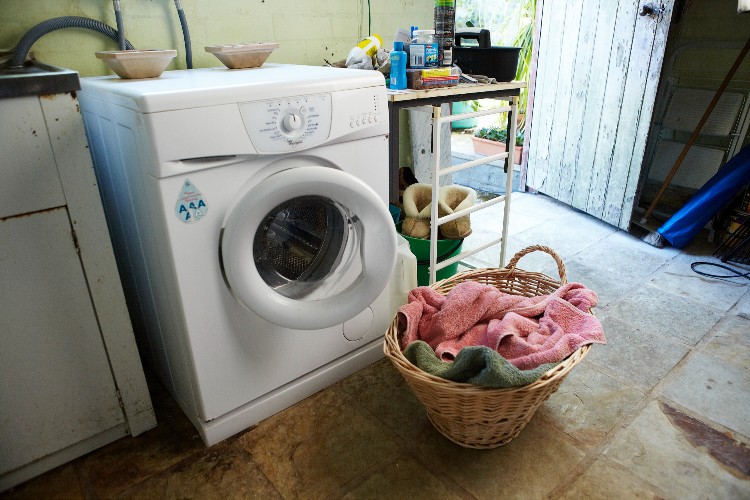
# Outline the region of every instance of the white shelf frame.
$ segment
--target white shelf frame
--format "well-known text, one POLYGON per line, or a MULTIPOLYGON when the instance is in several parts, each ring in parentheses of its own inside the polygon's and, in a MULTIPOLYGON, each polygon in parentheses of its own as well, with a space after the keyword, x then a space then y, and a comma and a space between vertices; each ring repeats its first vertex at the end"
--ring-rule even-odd
POLYGON ((432 164, 432 193, 429 274, 429 284, 435 284, 437 271, 485 249, 500 243, 499 267, 504 267, 505 261, 506 247, 513 177, 512 151, 514 151, 517 128, 516 119, 518 111, 518 96, 494 97, 497 100, 508 101, 510 105, 474 112, 452 115, 442 116, 440 105, 432 105, 432 143, 433 147, 432 164), (441 126, 458 120, 503 113, 508 112, 508 135, 506 143, 506 152, 470 161, 453 166, 440 166, 441 139, 440 134, 441 126), (438 217, 439 177, 466 169, 489 163, 497 160, 504 160, 506 177, 505 194, 490 200, 442 217, 438 217), (474 212, 502 202, 504 202, 503 222, 500 237, 475 248, 461 252, 457 255, 438 263, 437 254, 438 229, 441 224, 470 214, 474 212))

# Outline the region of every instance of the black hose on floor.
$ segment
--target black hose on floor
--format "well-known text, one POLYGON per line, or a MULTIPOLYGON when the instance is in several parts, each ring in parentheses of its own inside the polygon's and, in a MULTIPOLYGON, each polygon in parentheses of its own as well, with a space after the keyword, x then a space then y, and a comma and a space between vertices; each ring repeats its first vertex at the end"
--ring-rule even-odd
MULTIPOLYGON (((13 57, 9 67, 22 67, 30 49, 37 40, 48 33, 59 29, 68 28, 81 28, 96 31, 103 34, 116 42, 119 42, 119 36, 118 31, 103 23, 92 19, 78 16, 65 16, 47 20, 38 24, 25 33, 15 48, 13 57)), ((135 50, 131 43, 125 39, 125 46, 127 50, 135 50)))
POLYGON ((727 280, 738 278, 742 278, 750 280, 750 272, 742 272, 742 270, 725 265, 716 263, 700 261, 691 263, 691 269, 698 274, 705 277, 727 280), (700 266, 712 266, 729 272, 729 274, 714 274, 696 269, 700 266))

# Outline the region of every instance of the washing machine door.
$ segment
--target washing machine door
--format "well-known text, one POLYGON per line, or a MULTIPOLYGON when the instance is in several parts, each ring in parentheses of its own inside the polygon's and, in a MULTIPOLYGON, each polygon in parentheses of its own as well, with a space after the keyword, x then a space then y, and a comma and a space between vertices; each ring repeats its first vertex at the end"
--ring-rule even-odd
POLYGON ((222 231, 220 252, 224 277, 233 295, 246 307, 271 323, 297 329, 319 329, 341 324, 359 314, 373 302, 388 284, 395 264, 397 240, 394 224, 385 204, 371 188, 352 175, 332 168, 308 166, 283 170, 268 177, 245 193, 231 212, 222 231))

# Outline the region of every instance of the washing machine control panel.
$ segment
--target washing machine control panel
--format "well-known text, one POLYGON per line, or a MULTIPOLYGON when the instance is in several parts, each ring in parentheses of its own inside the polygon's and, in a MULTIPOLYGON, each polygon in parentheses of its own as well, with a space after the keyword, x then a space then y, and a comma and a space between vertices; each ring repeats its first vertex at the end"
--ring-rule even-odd
POLYGON ((290 98, 240 103, 239 108, 246 129, 252 142, 259 152, 268 153, 280 153, 310 148, 322 143, 328 138, 331 126, 331 97, 328 93, 317 95, 297 96, 290 98))

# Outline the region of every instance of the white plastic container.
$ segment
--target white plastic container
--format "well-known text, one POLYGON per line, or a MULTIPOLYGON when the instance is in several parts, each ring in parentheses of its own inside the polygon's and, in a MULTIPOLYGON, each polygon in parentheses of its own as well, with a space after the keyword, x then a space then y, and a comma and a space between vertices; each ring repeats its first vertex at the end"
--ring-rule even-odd
POLYGON ((414 30, 414 37, 411 42, 408 49, 409 53, 409 68, 429 68, 438 66, 438 45, 435 39, 435 30, 414 30))

